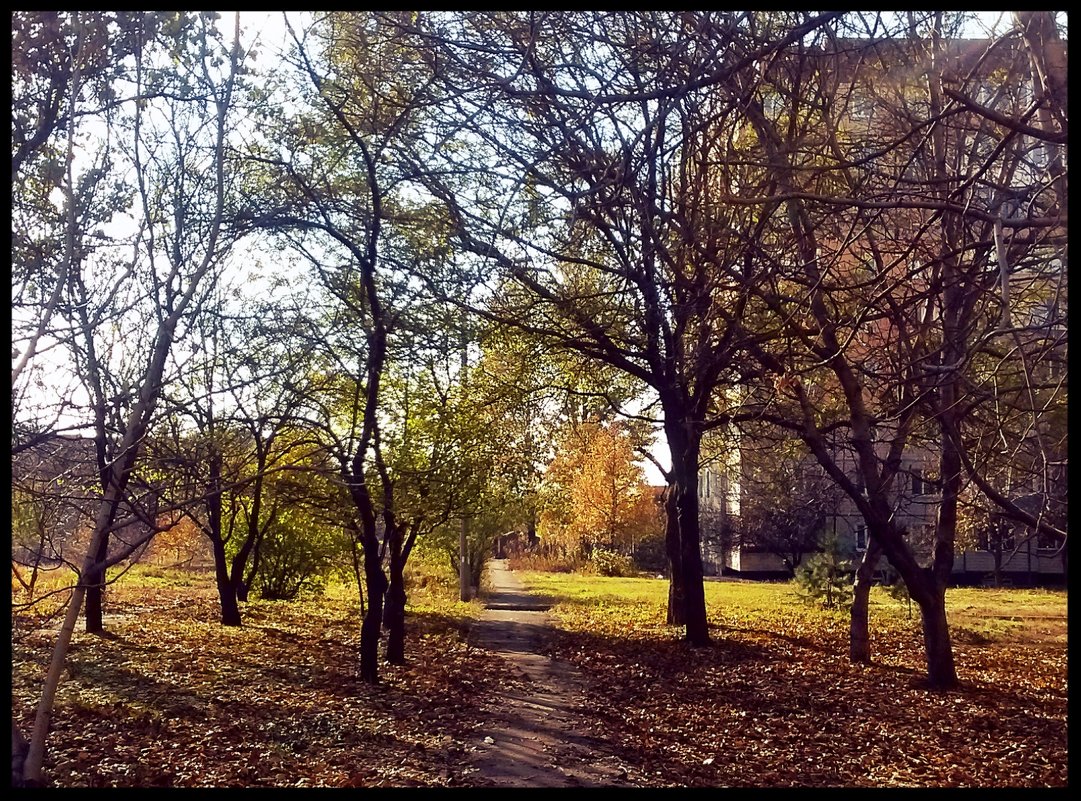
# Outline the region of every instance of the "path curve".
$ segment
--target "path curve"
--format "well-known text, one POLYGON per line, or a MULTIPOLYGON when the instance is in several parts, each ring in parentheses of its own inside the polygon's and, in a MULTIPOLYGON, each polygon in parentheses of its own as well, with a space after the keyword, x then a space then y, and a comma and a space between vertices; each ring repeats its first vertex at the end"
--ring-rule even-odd
POLYGON ((575 713, 577 702, 586 690, 583 678, 572 665, 550 659, 538 652, 550 631, 547 613, 550 604, 543 598, 527 593, 520 579, 507 568, 506 560, 491 560, 488 565, 489 590, 484 593, 485 609, 472 630, 472 643, 506 660, 525 677, 527 690, 505 688, 492 700, 493 722, 478 731, 476 747, 469 764, 484 784, 506 787, 595 787, 628 785, 617 758, 604 753, 604 743, 588 736, 588 724, 575 713))

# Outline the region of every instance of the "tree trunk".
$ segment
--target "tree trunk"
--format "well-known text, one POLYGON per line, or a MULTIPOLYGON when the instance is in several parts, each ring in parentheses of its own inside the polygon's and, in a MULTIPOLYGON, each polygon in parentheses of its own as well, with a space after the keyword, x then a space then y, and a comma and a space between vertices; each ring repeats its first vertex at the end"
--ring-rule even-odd
POLYGON ((401 531, 396 527, 390 540, 390 573, 389 584, 385 602, 384 621, 388 631, 386 658, 390 664, 405 664, 405 607, 407 599, 404 582, 404 561, 402 552, 401 531))
MULTIPOLYGON (((85 618, 85 629, 87 633, 100 634, 104 632, 103 619, 103 598, 105 575, 105 569, 103 568, 94 572, 86 577, 85 618)), ((104 564, 108 551, 109 537, 106 533, 102 538, 96 557, 97 563, 104 564)))
POLYGON ((699 525, 697 496, 695 487, 693 483, 683 486, 679 503, 680 549, 683 579, 686 639, 693 646, 709 646, 710 641, 704 591, 704 580, 699 538, 699 525))
POLYGON ((871 658, 869 632, 869 596, 874 572, 880 560, 882 548, 872 539, 856 572, 853 587, 853 597, 850 615, 850 661, 857 663, 870 664, 871 658))
POLYGON ((884 531, 882 537, 893 536, 894 540, 887 546, 884 539, 879 538, 891 564, 904 582, 910 596, 920 608, 922 621, 929 685, 934 688, 943 689, 956 686, 957 680, 946 618, 945 599, 946 581, 936 581, 934 570, 919 566, 911 552, 907 550, 897 532, 889 532, 889 523, 879 527, 884 531))
POLYGON ((391 664, 405 664, 405 612, 406 596, 403 579, 396 577, 392 571, 385 603, 384 620, 388 630, 388 637, 386 653, 386 659, 391 664))
POLYGON ((704 582, 700 546, 699 510, 697 492, 697 477, 700 440, 688 435, 688 425, 678 417, 669 414, 666 409, 666 419, 680 421, 665 427, 672 458, 672 476, 674 488, 676 518, 678 522, 679 563, 682 582, 685 635, 687 642, 696 647, 710 645, 704 593, 704 582))
POLYGON ((21 787, 40 786, 33 782, 24 781, 23 771, 26 758, 29 751, 29 744, 13 719, 12 726, 12 744, 11 787, 21 787))
POLYGON ((241 626, 242 622, 237 597, 236 588, 229 576, 227 559, 224 543, 219 539, 212 539, 212 548, 214 559, 216 584, 219 595, 221 610, 221 624, 228 626, 241 626))
POLYGON ((944 595, 944 591, 941 596, 930 603, 920 605, 926 653, 927 675, 929 686, 935 689, 950 689, 956 687, 958 681, 952 652, 952 648, 947 621, 944 595))
POLYGON ((380 563, 377 548, 365 547, 365 571, 368 590, 368 605, 361 629, 360 660, 360 677, 363 681, 373 684, 378 683, 378 648, 383 616, 383 600, 387 589, 388 583, 380 563))
POLYGON ((684 625, 685 617, 682 564, 680 544, 676 487, 670 483, 665 493, 666 528, 665 533, 665 545, 670 568, 670 581, 668 597, 667 625, 684 625))

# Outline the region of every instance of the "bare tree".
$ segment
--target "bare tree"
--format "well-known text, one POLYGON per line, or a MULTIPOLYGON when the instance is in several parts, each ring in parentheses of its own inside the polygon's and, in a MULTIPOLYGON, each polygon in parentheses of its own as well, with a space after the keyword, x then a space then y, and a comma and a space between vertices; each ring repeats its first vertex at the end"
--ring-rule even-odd
POLYGON ((728 171, 725 156, 739 136, 738 108, 719 96, 717 88, 735 74, 829 21, 831 14, 809 19, 776 41, 734 55, 733 43, 745 36, 735 15, 724 13, 632 13, 534 12, 513 14, 427 15, 414 25, 444 100, 425 152, 414 155, 419 178, 447 210, 449 242, 474 256, 470 280, 445 283, 444 294, 476 312, 514 325, 559 349, 580 353, 627 374, 656 396, 672 460, 667 548, 672 567, 669 620, 685 624, 687 640, 699 646, 709 642, 702 576, 697 483, 702 434, 720 419, 717 387, 736 381, 752 284, 761 279, 745 248, 760 226, 745 208, 716 202, 717 187, 758 180, 752 173, 728 171), (486 303, 494 287, 501 289, 497 305, 486 303))
MULTIPOLYGON (((180 327, 198 307, 205 281, 211 277, 229 243, 222 235, 225 214, 227 120, 240 61, 239 15, 232 47, 225 47, 227 70, 222 77, 212 77, 206 64, 185 75, 205 92, 189 99, 134 106, 131 146, 143 224, 137 242, 133 270, 137 265, 157 308, 143 354, 131 358, 143 363, 125 401, 129 404, 115 448, 102 479, 102 489, 94 519, 89 547, 81 566, 81 580, 73 590, 48 669, 22 774, 24 781, 39 783, 50 717, 66 654, 90 578, 101 574, 102 566, 99 554, 114 523, 140 455, 143 439, 150 425, 160 395, 168 357, 180 327), (181 147, 172 152, 180 171, 169 174, 174 183, 160 184, 153 181, 163 175, 147 168, 144 136, 145 117, 163 107, 181 147), (209 127, 181 128, 176 115, 186 103, 199 104, 213 122, 209 127), (207 171, 195 178, 185 145, 193 145, 197 140, 205 149, 207 171), (210 206, 196 224, 189 203, 193 197, 210 197, 210 206), (161 215, 160 194, 170 189, 174 193, 169 215, 161 215), (161 247, 163 229, 173 233, 166 247, 161 247), (190 228, 199 226, 199 236, 190 228)), ((186 31, 206 56, 216 47, 217 35, 210 17, 202 14, 186 31)), ((150 41, 137 39, 134 70, 136 87, 142 85, 147 58, 154 56, 150 41)), ((154 150, 151 158, 164 157, 164 150, 154 150)))
MULTIPOLYGON (((923 617, 929 682, 943 688, 957 683, 943 597, 953 566, 958 500, 967 479, 982 482, 963 445, 968 387, 979 383, 978 356, 1003 330, 1007 263, 1042 263, 1040 242, 1061 223, 1046 201, 1054 194, 1031 180, 1029 133, 977 113, 944 93, 946 80, 990 92, 990 100, 1011 119, 1025 119, 1025 87, 1016 80, 995 84, 987 76, 997 66, 1016 76, 1019 51, 1005 42, 962 40, 942 15, 909 16, 907 27, 890 32, 882 15, 852 15, 845 23, 866 23, 868 36, 851 27, 840 28, 814 47, 798 46, 772 65, 761 88, 748 86, 748 117, 777 179, 785 213, 768 257, 787 267, 788 293, 764 296, 786 334, 763 353, 763 362, 777 377, 772 391, 793 413, 773 418, 797 431, 863 515, 872 538, 904 580, 923 617), (893 515, 909 463, 933 455, 939 501, 933 553, 919 556, 893 515), (1034 195, 1022 212, 1003 216, 1002 209, 1020 192, 1034 195), (997 244, 1005 228, 1013 248, 1008 257, 997 244), (923 83, 908 78, 915 63, 925 68, 923 83)), ((872 548, 858 576, 868 579, 877 548, 872 548)))

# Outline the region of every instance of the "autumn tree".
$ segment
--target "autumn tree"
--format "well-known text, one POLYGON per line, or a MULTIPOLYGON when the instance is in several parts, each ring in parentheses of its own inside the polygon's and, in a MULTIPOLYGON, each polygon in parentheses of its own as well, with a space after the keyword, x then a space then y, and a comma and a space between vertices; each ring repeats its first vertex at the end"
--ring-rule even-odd
MULTIPOLYGON (((929 682, 943 688, 957 682, 943 596, 953 564, 958 498, 967 479, 980 482, 962 443, 969 371, 979 353, 1001 330, 1005 265, 1027 253, 1030 265, 1040 264, 1040 240, 1059 223, 1039 200, 1017 214, 1002 214, 1029 171, 1024 165, 1032 151, 1020 129, 995 122, 945 95, 946 82, 991 89, 994 101, 1013 120, 1025 113, 1024 85, 994 75, 1017 75, 1018 49, 961 39, 957 34, 960 17, 911 15, 899 31, 882 15, 853 15, 819 41, 794 45, 764 71, 765 80, 745 86, 746 111, 760 157, 776 174, 778 207, 774 237, 761 253, 779 269, 784 281, 762 298, 774 311, 781 336, 759 356, 776 381, 758 391, 778 397, 772 420, 796 432, 863 515, 872 539, 866 565, 880 548, 903 579, 922 613, 929 682), (924 565, 893 513, 909 463, 921 452, 933 454, 940 493, 934 548, 924 565), (1014 250, 1007 256, 995 242, 1008 229, 1014 250), (925 70, 920 80, 902 65, 918 65, 925 70)), ((774 37, 771 18, 759 30, 765 40, 774 37)), ((866 599, 866 585, 857 581, 857 602, 866 599)))
POLYGON ((670 452, 674 525, 668 526, 673 608, 694 645, 709 643, 702 578, 697 481, 701 437, 716 416, 715 388, 735 378, 733 366, 745 332, 741 323, 757 274, 741 240, 759 224, 745 207, 715 203, 716 183, 737 179, 717 162, 738 131, 736 106, 716 99, 715 87, 830 20, 831 14, 816 18, 739 59, 732 56, 732 43, 742 36, 734 16, 724 13, 633 13, 531 12, 422 15, 409 24, 422 52, 431 52, 432 77, 446 99, 438 108, 439 120, 412 159, 429 193, 446 206, 450 242, 474 256, 467 295, 458 281, 444 291, 471 309, 512 323, 557 347, 578 352, 629 375, 656 395, 670 452), (496 308, 484 308, 481 285, 502 282, 514 287, 496 308))
POLYGON ((542 519, 541 540, 563 548, 569 554, 589 557, 596 548, 633 554, 635 542, 649 535, 654 523, 655 501, 644 479, 644 471, 638 463, 637 450, 630 434, 618 421, 588 422, 568 428, 556 445, 557 451, 544 476, 545 494, 548 500, 542 519))
POLYGON ((389 470, 383 444, 384 385, 405 310, 415 301, 416 291, 406 280, 416 253, 399 217, 405 217, 410 203, 401 194, 402 172, 388 150, 391 142, 415 128, 422 105, 417 81, 412 81, 413 60, 394 30, 374 15, 322 15, 301 32, 291 29, 294 46, 293 61, 300 82, 290 88, 310 104, 293 118, 280 120, 280 139, 263 141, 258 159, 266 175, 250 187, 247 225, 281 233, 310 266, 331 302, 318 352, 342 379, 325 377, 324 384, 333 393, 324 401, 315 400, 344 483, 355 505, 358 535, 364 559, 367 602, 361 633, 361 677, 368 682, 378 681, 378 648, 388 581, 381 557, 386 547, 397 569, 406 536, 398 520, 394 479, 389 470))
POLYGON ((226 299, 236 296, 225 283, 196 323, 190 351, 178 358, 177 378, 165 393, 166 418, 158 428, 154 457, 173 485, 172 500, 207 538, 213 557, 223 625, 242 625, 239 603, 245 600, 258 566, 261 544, 285 509, 267 490, 275 473, 294 468, 294 461, 315 447, 298 434, 291 410, 304 390, 302 378, 308 365, 307 355, 293 337, 294 327, 304 325, 290 314, 288 298, 281 292, 273 305, 245 299, 243 310, 232 308, 226 299))

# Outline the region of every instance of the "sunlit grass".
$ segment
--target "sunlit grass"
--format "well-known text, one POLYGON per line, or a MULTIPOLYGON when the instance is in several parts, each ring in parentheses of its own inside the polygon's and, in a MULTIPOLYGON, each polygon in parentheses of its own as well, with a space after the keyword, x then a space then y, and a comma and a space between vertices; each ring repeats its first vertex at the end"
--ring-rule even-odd
MULTIPOLYGON (((1067 594, 1065 590, 1029 589, 950 588, 947 592, 947 607, 952 629, 961 641, 978 643, 1016 640, 1065 643, 1067 616, 1067 594)), ((614 578, 564 573, 545 573, 529 571, 518 574, 530 590, 549 597, 556 606, 557 617, 561 607, 593 608, 617 615, 622 608, 641 619, 644 613, 649 620, 663 619, 668 597, 668 579, 644 578, 614 578)), ((749 625, 756 621, 795 621, 805 624, 817 621, 826 628, 835 628, 848 618, 844 608, 826 609, 803 600, 792 582, 707 581, 705 585, 707 612, 713 624, 730 625, 737 620, 749 625)), ((894 597, 883 587, 873 587, 870 598, 871 624, 909 629, 919 625, 919 607, 894 597)))

